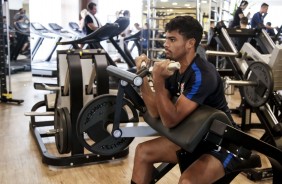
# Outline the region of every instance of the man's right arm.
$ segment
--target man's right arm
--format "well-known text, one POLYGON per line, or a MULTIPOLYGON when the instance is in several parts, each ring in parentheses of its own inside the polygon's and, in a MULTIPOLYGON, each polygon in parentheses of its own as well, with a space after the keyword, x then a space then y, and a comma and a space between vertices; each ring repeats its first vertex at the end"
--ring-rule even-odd
POLYGON ((151 87, 149 83, 149 81, 147 77, 144 77, 143 79, 143 83, 140 89, 141 89, 141 91, 142 97, 146 106, 147 110, 151 116, 155 118, 159 117, 159 115, 156 104, 155 92, 153 92, 151 87))

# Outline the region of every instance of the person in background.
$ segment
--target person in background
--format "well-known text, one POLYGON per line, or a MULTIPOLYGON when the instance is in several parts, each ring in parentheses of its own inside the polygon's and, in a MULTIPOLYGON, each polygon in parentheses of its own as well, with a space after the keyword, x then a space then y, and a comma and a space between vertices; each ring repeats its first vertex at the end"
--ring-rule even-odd
MULTIPOLYGON (((24 43, 21 49, 20 50, 20 54, 24 55, 28 55, 30 54, 29 43, 29 36, 25 34, 19 33, 21 32, 16 32, 16 38, 18 43, 22 42, 23 43, 24 43)), ((14 16, 13 18, 14 22, 14 26, 17 27, 19 26, 15 25, 18 23, 29 24, 30 22, 28 17, 27 17, 25 9, 21 8, 14 16)), ((26 32, 29 30, 29 27, 27 31, 27 29, 25 30, 21 29, 21 31, 26 32)), ((16 60, 16 58, 13 58, 13 55, 11 59, 16 60)))
POLYGON ((267 22, 266 25, 266 31, 269 35, 270 36, 275 36, 274 28, 272 27, 271 26, 271 22, 267 22))
MULTIPOLYGON (((127 28, 121 33, 121 36, 124 37, 130 36, 132 31, 130 27, 130 23, 127 28)), ((125 17, 129 19, 130 21, 130 11, 128 10, 124 10, 123 12, 122 10, 120 17, 125 17)))
POLYGON ((260 11, 254 14, 251 20, 250 25, 251 23, 251 28, 265 27, 264 24, 264 18, 266 17, 268 10, 269 5, 265 3, 264 2, 261 6, 260 11))
MULTIPOLYGON (((248 5, 248 1, 244 1, 244 0, 240 3, 240 5, 237 9, 234 15, 232 25, 231 23, 231 28, 233 28, 239 26, 240 26, 240 19, 244 17, 245 17, 243 13, 243 12, 246 8, 248 5)), ((250 14, 249 12, 248 15, 246 16, 247 18, 250 14)))
POLYGON ((86 33, 87 35, 93 32, 102 26, 102 25, 98 19, 95 15, 97 12, 97 5, 95 3, 91 2, 87 5, 87 7, 88 11, 86 16, 85 17, 84 25, 85 27, 86 33))
POLYGON ((28 17, 27 17, 25 9, 21 8, 21 10, 20 8, 16 14, 15 14, 13 18, 14 22, 20 21, 25 23, 29 23, 30 22, 28 17))
POLYGON ((149 27, 148 23, 145 23, 141 33, 141 43, 142 49, 146 49, 150 46, 150 42, 149 39, 152 35, 152 32, 149 28, 149 27))
MULTIPOLYGON (((236 37, 236 42, 235 44, 238 51, 240 51, 245 42, 249 41, 248 40, 248 37, 236 37)), ((242 17, 240 21, 240 27, 237 28, 243 29, 247 29, 248 23, 248 18, 246 17, 242 17)))

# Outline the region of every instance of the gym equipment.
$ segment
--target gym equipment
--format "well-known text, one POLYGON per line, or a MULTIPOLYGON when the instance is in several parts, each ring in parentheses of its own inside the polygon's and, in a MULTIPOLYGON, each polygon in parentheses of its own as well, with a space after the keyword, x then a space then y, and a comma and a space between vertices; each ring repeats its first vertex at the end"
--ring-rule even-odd
MULTIPOLYGON (((245 43, 240 51, 238 52, 231 40, 227 30, 223 27, 219 26, 216 31, 216 39, 225 51, 226 52, 219 52, 207 51, 207 54, 219 55, 225 55, 227 60, 231 63, 236 81, 224 81, 230 84, 238 86, 242 99, 241 105, 242 109, 242 118, 241 129, 245 131, 254 128, 261 128, 265 129, 265 133, 260 139, 282 150, 282 126, 281 121, 279 121, 280 108, 279 101, 279 93, 276 92, 281 89, 281 67, 280 60, 282 53, 282 47, 279 45, 275 45, 263 28, 257 41, 262 44, 259 48, 265 52, 265 55, 260 52, 249 43, 245 43), (251 124, 251 113, 255 112, 262 124, 251 124)), ((271 173, 269 174, 265 174, 265 177, 273 175, 271 173)))
POLYGON ((13 47, 11 44, 11 53, 10 57, 11 61, 11 69, 10 67, 11 73, 15 73, 18 71, 30 71, 31 69, 31 63, 29 45, 24 52, 26 53, 25 56, 27 58, 18 60, 20 59, 18 57, 24 45, 27 43, 29 44, 28 38, 30 37, 30 30, 29 23, 19 22, 15 22, 13 31, 15 32, 16 38, 16 43, 13 47))
POLYGON ((56 50, 65 50, 70 49, 70 46, 63 48, 58 48, 57 42, 58 42, 64 39, 71 40, 76 39, 75 35, 70 33, 69 31, 63 29, 62 27, 55 23, 49 23, 49 28, 50 26, 51 30, 46 29, 45 27, 38 23, 31 23, 32 27, 37 31, 36 33, 40 36, 38 40, 37 46, 34 47, 37 49, 35 53, 33 52, 32 74, 35 75, 46 76, 50 76, 52 77, 57 75, 57 71, 56 64, 55 60, 52 58, 56 50), (46 56, 46 58, 42 60, 36 61, 35 55, 41 45, 42 46, 40 47, 51 44, 50 51, 46 56), (46 39, 49 40, 55 40, 48 44, 44 44, 43 42, 46 38, 50 38, 50 35, 52 39, 46 39))
POLYGON ((95 163, 108 161, 125 157, 129 151, 126 147, 113 154, 108 154, 86 153, 82 144, 77 140, 82 138, 76 136, 76 126, 78 115, 83 106, 91 100, 94 96, 94 94, 101 95, 101 93, 109 93, 108 88, 108 74, 105 78, 101 78, 106 72, 106 68, 108 64, 106 57, 106 53, 101 49, 93 50, 76 50, 63 51, 63 50, 57 52, 58 54, 57 58, 58 70, 57 85, 41 84, 35 84, 38 88, 54 92, 46 95, 45 96, 45 100, 34 105, 30 112, 24 114, 31 117, 30 126, 31 131, 39 147, 42 157, 42 162, 49 165, 62 166, 66 166, 81 165, 87 163, 95 163), (56 156, 49 153, 43 141, 44 137, 55 137, 55 142, 57 150, 60 154, 71 154, 67 156, 56 156), (50 116, 54 119, 50 121, 35 121, 37 116, 50 116), (97 89, 95 94, 94 87, 94 78, 99 83, 106 85, 105 89, 101 84, 97 89), (40 131, 40 127, 45 127, 50 129, 47 133, 43 133, 40 131), (39 108, 46 106, 46 112, 37 112, 39 108))
MULTIPOLYGON (((101 49, 105 50, 100 43, 102 41, 109 40, 114 46, 118 51, 119 53, 124 59, 130 70, 134 71, 135 64, 134 60, 131 55, 127 53, 127 54, 121 49, 119 45, 115 40, 114 38, 121 34, 128 26, 129 24, 129 19, 125 17, 120 17, 113 23, 112 24, 108 23, 100 28, 94 32, 80 39, 74 40, 73 41, 59 42, 58 45, 65 45, 69 44, 73 45, 73 47, 77 49, 79 48, 78 44, 86 44, 91 45, 91 48, 100 49, 101 49), (111 28, 111 24, 112 25, 114 24, 117 26, 113 29, 111 28), (99 30, 103 28, 103 32, 99 30), (99 35, 95 32, 99 31, 99 35)), ((107 53, 107 58, 109 62, 109 64, 114 65, 116 65, 112 59, 107 53)))
POLYGON ((56 76, 57 74, 56 62, 46 59, 48 58, 50 59, 54 52, 57 46, 56 44, 59 40, 63 39, 59 36, 57 36, 49 30, 39 23, 35 22, 33 23, 29 23, 31 24, 30 28, 31 32, 33 35, 37 35, 37 40, 35 40, 34 46, 31 50, 32 70, 32 74, 34 75, 47 76, 56 76), (39 48, 42 48, 44 40, 46 40, 47 39, 49 43, 50 41, 52 44, 48 43, 51 45, 46 49, 44 49, 45 53, 47 53, 45 58, 44 59, 40 58, 39 61, 36 57, 38 54, 39 48))
MULTIPOLYGON (((76 132, 80 142, 90 151, 99 154, 113 154, 127 147, 133 139, 132 137, 141 136, 147 136, 156 134, 157 133, 147 126, 143 126, 131 125, 139 122, 139 116, 137 110, 141 112, 145 112, 144 102, 128 82, 133 82, 133 86, 141 86, 143 81, 142 77, 130 72, 122 72, 122 69, 116 70, 117 67, 111 65, 106 68, 111 77, 120 78, 122 74, 124 80, 119 83, 117 96, 108 94, 98 96, 85 105, 79 114, 77 122, 76 132), (108 133, 107 126, 113 125, 111 133, 108 133), (88 135, 87 139, 81 135, 86 134, 88 135), (125 126, 123 127, 119 127, 120 122, 125 126), (88 138, 92 139, 90 142, 88 138), (123 98, 125 94, 126 98, 123 98)), ((179 63, 171 63, 169 69, 174 70, 180 68, 179 63)), ((147 71, 142 73, 142 75, 147 75, 147 71)))
POLYGON ((7 0, 4 0, 5 5, 6 9, 6 22, 3 22, 3 13, 2 0, 0 2, 0 86, 1 84, 0 91, 0 101, 6 103, 15 103, 20 104, 24 102, 24 100, 13 99, 12 95, 11 78, 11 72, 10 67, 11 69, 10 60, 10 49, 9 44, 10 46, 9 33, 9 29, 7 29, 6 33, 8 34, 4 35, 4 24, 6 24, 6 28, 10 27, 9 26, 10 15, 9 14, 9 4, 7 0), (6 65, 8 65, 8 89, 7 86, 6 65), (7 43, 5 43, 5 37, 6 36, 7 41, 7 43), (7 54, 6 51, 6 47, 7 49, 7 54))
MULTIPOLYGON (((242 160, 240 161, 241 167, 234 172, 220 180, 216 183, 225 183, 229 182, 240 172, 245 169, 256 167, 260 167, 260 158, 256 155, 251 155, 252 151, 257 151, 269 157, 271 163, 273 167, 273 183, 277 183, 281 182, 282 164, 281 150, 276 147, 262 141, 254 138, 237 129, 233 128, 227 116, 222 112, 207 106, 201 106, 197 109, 176 127, 170 129, 163 126, 159 119, 152 118, 147 112, 142 99, 134 88, 142 85, 142 78, 149 73, 149 69, 145 68, 136 74, 126 71, 114 66, 108 66, 107 71, 110 75, 118 78, 120 82, 117 95, 114 101, 114 96, 110 95, 102 95, 90 101, 80 112, 77 124, 77 135, 79 136, 85 132, 94 134, 94 127, 97 132, 93 136, 93 140, 88 143, 83 140, 79 140, 87 144, 86 148, 92 151, 114 153, 117 149, 114 147, 119 144, 107 142, 107 140, 111 140, 111 136, 120 140, 123 145, 124 143, 121 138, 130 138, 140 136, 161 135, 165 136, 185 150, 185 152, 179 153, 179 159, 183 153, 188 154, 195 154, 200 155, 206 151, 207 146, 221 147, 228 150, 242 160), (137 124, 133 114, 132 124, 126 120, 126 122, 123 121, 125 111, 129 109, 133 111, 132 106, 138 111, 143 113, 147 125, 137 124), (103 132, 104 136, 100 139, 94 136, 99 136, 99 132, 103 132), (100 127, 100 129, 95 128, 100 127)), ((168 163, 162 163, 154 172, 151 183, 155 183, 169 171, 175 165, 168 163)), ((185 169, 183 160, 180 160, 180 166, 182 172, 185 169)), ((190 157, 183 156, 186 159, 190 157)), ((191 163, 195 160, 190 160, 191 163)))

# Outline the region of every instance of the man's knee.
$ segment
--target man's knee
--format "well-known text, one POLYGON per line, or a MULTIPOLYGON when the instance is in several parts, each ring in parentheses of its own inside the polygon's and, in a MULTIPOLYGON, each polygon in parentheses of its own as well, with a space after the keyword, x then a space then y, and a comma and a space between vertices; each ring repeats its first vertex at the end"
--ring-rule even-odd
POLYGON ((193 181, 192 181, 188 178, 181 176, 179 180, 179 184, 193 184, 193 181))
POLYGON ((143 161, 147 160, 147 154, 148 156, 146 145, 147 144, 141 143, 139 144, 138 144, 135 150, 135 158, 136 158, 143 161))

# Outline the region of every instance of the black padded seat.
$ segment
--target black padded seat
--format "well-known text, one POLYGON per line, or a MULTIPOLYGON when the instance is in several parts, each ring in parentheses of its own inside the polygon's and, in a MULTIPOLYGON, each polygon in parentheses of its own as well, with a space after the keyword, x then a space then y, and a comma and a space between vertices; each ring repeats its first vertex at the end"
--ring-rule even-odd
POLYGON ((191 153, 194 151, 197 146, 203 139, 205 135, 209 132, 211 124, 216 120, 227 124, 232 126, 231 122, 225 113, 219 110, 206 106, 199 106, 196 110, 189 115, 186 119, 175 127, 171 128, 164 127, 160 119, 152 118, 147 111, 144 115, 144 120, 154 129, 163 136, 166 137, 173 142, 178 145, 185 150, 191 153))

